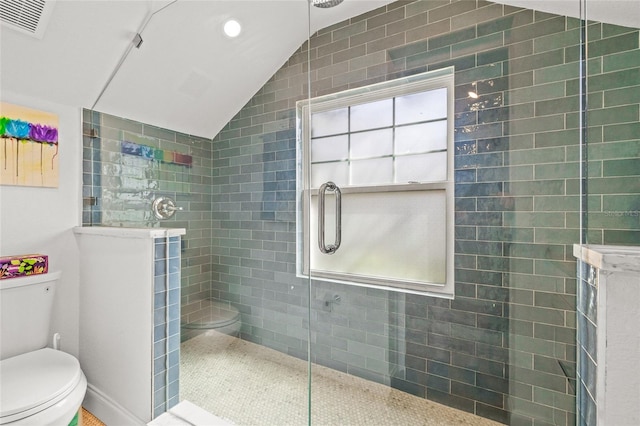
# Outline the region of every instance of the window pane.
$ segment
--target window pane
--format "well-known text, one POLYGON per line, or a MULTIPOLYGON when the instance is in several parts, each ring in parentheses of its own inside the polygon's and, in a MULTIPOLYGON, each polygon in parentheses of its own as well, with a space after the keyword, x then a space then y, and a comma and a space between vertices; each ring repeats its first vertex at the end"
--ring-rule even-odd
POLYGON ((395 135, 395 155, 422 153, 428 151, 443 150, 447 149, 447 121, 439 121, 435 122, 405 126, 396 128, 395 135))
MULTIPOLYGON (((314 246, 311 252, 311 266, 313 270, 338 272, 383 278, 404 279, 435 283, 444 283, 446 272, 446 194, 444 190, 414 191, 342 194, 342 244, 339 250, 331 256, 323 255, 314 246)), ((327 243, 333 243, 335 232, 335 212, 333 206, 325 206, 325 238, 327 243)), ((313 197, 310 229, 312 241, 317 241, 317 197, 313 197)))
POLYGON ((351 131, 356 131, 389 126, 393 124, 393 99, 386 99, 384 100, 353 106, 351 108, 351 131))
POLYGON ((340 186, 348 185, 348 162, 334 162, 330 163, 313 164, 311 167, 311 188, 317 188, 327 181, 332 181, 340 186))
POLYGON ((419 182, 446 181, 447 168, 447 152, 438 152, 427 154, 396 157, 396 183, 419 182))
POLYGON ((348 110, 346 107, 341 109, 312 114, 312 137, 317 137, 322 136, 339 134, 348 132, 348 110))
MULTIPOLYGON (((311 131, 299 135, 299 148, 306 148, 311 164, 300 162, 298 188, 311 188, 310 198, 301 198, 299 217, 305 225, 296 240, 299 253, 297 270, 314 278, 348 284, 401 289, 451 297, 454 289, 453 244, 446 239, 453 236, 453 183, 446 180, 453 174, 449 166, 454 154, 449 144, 454 140, 447 133, 454 117, 448 117, 452 105, 449 99, 453 93, 453 69, 424 74, 424 81, 418 82, 415 75, 406 81, 416 84, 411 87, 397 83, 357 89, 319 97, 311 105, 314 123, 300 120, 301 125, 313 124, 313 137, 308 137, 311 131), (318 232, 317 189, 328 180, 342 186, 342 249, 332 256, 320 255, 317 246, 318 232), (424 182, 426 185, 402 185, 411 182, 424 182), (347 138, 347 153, 345 157, 343 137, 347 138), (311 167, 311 172, 304 173, 304 167, 311 167)), ((336 230, 335 215, 336 195, 328 191, 325 200, 325 243, 332 244, 336 230)), ((305 111, 302 102, 297 110, 305 111)))
POLYGON ((369 185, 390 183, 393 182, 393 161, 391 157, 386 158, 375 159, 351 161, 351 174, 350 185, 369 185))
POLYGON ((351 136, 350 158, 355 159, 370 158, 391 155, 393 152, 393 143, 392 139, 393 135, 392 129, 385 129, 383 130, 371 131, 353 134, 351 136))
POLYGON ((433 120, 447 117, 447 88, 440 89, 403 96, 396 98, 396 124, 402 124, 413 123, 422 121, 433 120))
POLYGON ((316 139, 312 139, 311 148, 311 154, 312 162, 319 162, 339 160, 346 160, 348 157, 348 135, 341 135, 343 136, 328 137, 316 139))

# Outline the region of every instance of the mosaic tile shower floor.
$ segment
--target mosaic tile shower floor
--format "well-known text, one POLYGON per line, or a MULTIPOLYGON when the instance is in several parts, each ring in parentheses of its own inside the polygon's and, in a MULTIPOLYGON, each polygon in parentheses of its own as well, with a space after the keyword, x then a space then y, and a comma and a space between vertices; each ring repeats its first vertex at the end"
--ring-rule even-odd
MULTIPOLYGON (((306 362, 265 347, 212 331, 181 343, 181 400, 186 399, 222 418, 227 419, 238 425, 307 425, 307 366, 306 362)), ((314 366, 312 385, 312 425, 436 425, 440 426, 455 425, 489 426, 500 424, 495 422, 439 404, 375 383, 320 366, 314 366)))

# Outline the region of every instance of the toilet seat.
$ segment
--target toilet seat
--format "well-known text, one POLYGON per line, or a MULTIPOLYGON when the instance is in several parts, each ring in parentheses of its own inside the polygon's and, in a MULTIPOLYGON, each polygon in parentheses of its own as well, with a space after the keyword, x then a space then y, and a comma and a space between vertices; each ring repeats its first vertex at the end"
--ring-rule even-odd
POLYGON ((84 379, 78 360, 74 357, 64 352, 47 348, 8 358, 0 361, 0 381, 2 389, 0 404, 1 409, 0 418, 0 424, 12 422, 34 415, 56 404, 68 396, 84 379))

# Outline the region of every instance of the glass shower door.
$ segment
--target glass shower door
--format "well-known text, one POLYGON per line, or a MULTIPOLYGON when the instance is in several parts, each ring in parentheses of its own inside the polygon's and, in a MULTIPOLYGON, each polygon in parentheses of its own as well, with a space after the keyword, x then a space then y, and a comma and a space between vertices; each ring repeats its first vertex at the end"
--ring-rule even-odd
MULTIPOLYGON (((430 421, 442 421, 449 415, 462 422, 467 414, 453 409, 434 415, 434 405, 425 399, 426 355, 422 352, 430 326, 427 321, 427 307, 438 309, 447 305, 453 293, 453 178, 454 100, 453 69, 445 66, 432 72, 425 70, 386 81, 377 79, 348 86, 338 86, 329 92, 320 80, 310 81, 310 102, 299 102, 298 181, 301 192, 299 237, 304 243, 300 249, 304 254, 299 273, 310 275, 311 424, 418 424, 430 421)), ((333 26, 332 37, 340 38, 361 26, 356 19, 333 26)), ((320 68, 311 72, 312 78, 330 70, 320 68)), ((323 51, 318 45, 309 56, 315 57, 323 51)), ((330 29, 320 31, 315 37, 321 38, 330 29)), ((312 37, 311 46, 322 42, 312 37)), ((429 383, 440 384, 435 376, 429 383)))
MULTIPOLYGON (((307 70, 300 65, 307 59, 295 50, 305 41, 307 8, 305 2, 261 1, 218 1, 214 2, 177 2, 174 7, 190 7, 200 4, 216 9, 214 13, 197 18, 206 19, 205 28, 232 17, 242 24, 243 32, 235 40, 220 34, 227 52, 254 61, 253 52, 271 44, 272 27, 261 33, 255 28, 262 28, 264 16, 283 25, 277 27, 291 29, 291 36, 274 50, 293 56, 275 64, 264 79, 268 83, 255 89, 255 93, 220 133, 211 142, 210 177, 199 182, 211 189, 207 205, 211 211, 190 232, 194 236, 192 245, 186 247, 187 252, 201 249, 211 262, 202 266, 183 265, 183 272, 196 269, 206 275, 206 282, 188 282, 183 285, 183 314, 191 325, 183 330, 190 338, 182 343, 181 396, 220 417, 240 425, 298 425, 307 424, 308 284, 295 274, 295 130, 292 118, 293 109, 286 98, 282 103, 283 88, 293 87, 286 95, 297 96, 307 78, 307 70), (285 62, 293 64, 291 69, 283 71, 278 69, 285 62)), ((214 68, 228 66, 236 61, 220 61, 223 52, 210 52, 214 68)), ((210 77, 218 84, 226 84, 211 73, 210 77)))
MULTIPOLYGON (((583 0, 588 24, 585 28, 588 45, 583 93, 589 107, 581 115, 586 125, 583 135, 581 179, 581 214, 582 224, 581 243, 606 249, 623 247, 631 252, 640 245, 640 189, 638 176, 640 172, 640 152, 637 148, 640 143, 640 121, 637 113, 640 108, 640 61, 640 46, 637 40, 640 32, 640 12, 636 4, 624 3, 616 6, 621 13, 616 20, 605 23, 598 22, 601 11, 591 0, 583 0)), ((598 276, 603 276, 602 271, 597 272, 585 261, 578 264, 577 293, 578 297, 576 373, 577 424, 590 425, 610 423, 607 417, 610 413, 621 413, 627 419, 633 418, 633 413, 604 407, 605 396, 614 394, 609 384, 625 388, 624 397, 616 399, 618 403, 627 404, 635 398, 627 389, 637 385, 611 379, 603 366, 610 365, 610 359, 604 359, 604 347, 614 351, 617 345, 607 338, 607 345, 603 344, 607 310, 602 308, 606 303, 607 287, 614 283, 598 281, 598 276), (603 392, 607 381, 607 391, 603 392)), ((625 335, 623 346, 633 347, 625 335)), ((633 296, 624 294, 628 301, 633 296)))
MULTIPOLYGON (((420 0, 412 2, 392 2, 314 33, 310 41, 310 111, 305 114, 309 157, 298 157, 307 166, 304 220, 307 234, 300 228, 310 267, 311 422, 321 424, 342 423, 361 424, 381 423, 422 424, 424 414, 440 423, 572 424, 575 418, 575 267, 571 248, 580 236, 580 203, 579 176, 581 133, 581 46, 582 21, 572 13, 579 10, 580 1, 567 10, 536 10, 489 2, 420 0), (453 85, 414 91, 415 80, 430 73, 444 73, 452 67, 453 85), (368 98, 376 88, 402 81, 406 93, 385 93, 386 98, 368 98), (428 100, 445 88, 449 108, 444 116, 428 100), (318 196, 318 189, 329 181, 341 188, 341 232, 337 238, 337 196, 330 183, 318 196), (355 253, 347 250, 355 228, 362 247, 355 253), (438 269, 447 255, 443 247, 456 248, 453 261, 438 269), (400 186, 417 199, 386 197, 388 191, 398 196, 400 186), (431 272, 427 279, 413 275, 415 264, 431 272), (386 222, 380 211, 395 211, 397 219, 386 222), (342 243, 334 254, 323 254, 319 246, 330 252, 337 239, 342 243), (359 96, 345 106, 340 99, 355 93, 359 96), (387 228, 399 244, 378 234, 387 228), (452 292, 446 292, 447 279, 455 277, 452 292), (440 126, 453 143, 442 142, 440 126), (377 255, 388 248, 397 258, 377 255), (413 111, 416 119, 403 118, 413 111), (447 239, 451 223, 453 239, 447 239), (384 114, 389 102, 390 117, 384 114)), ((603 38, 598 25, 592 25, 592 34, 603 38)), ((615 30, 609 29, 605 38, 614 37, 615 30)))

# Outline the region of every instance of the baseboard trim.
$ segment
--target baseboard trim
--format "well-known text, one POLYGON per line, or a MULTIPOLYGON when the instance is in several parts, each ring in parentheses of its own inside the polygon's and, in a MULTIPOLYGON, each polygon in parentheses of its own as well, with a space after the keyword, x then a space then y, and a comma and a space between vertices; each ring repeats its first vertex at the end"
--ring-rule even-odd
POLYGON ((82 406, 98 418, 107 425, 135 425, 140 426, 147 424, 135 416, 115 401, 90 384, 88 384, 86 394, 82 406))

